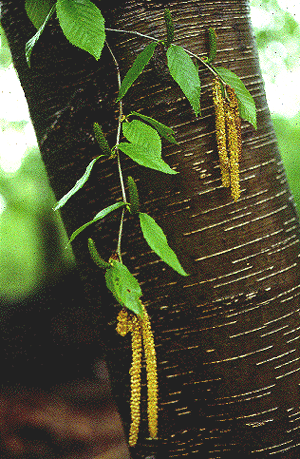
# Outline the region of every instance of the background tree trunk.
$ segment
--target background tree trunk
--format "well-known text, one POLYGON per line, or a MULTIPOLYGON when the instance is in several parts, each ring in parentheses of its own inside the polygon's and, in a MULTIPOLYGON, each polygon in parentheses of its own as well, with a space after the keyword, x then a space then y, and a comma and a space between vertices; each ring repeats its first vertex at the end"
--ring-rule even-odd
MULTIPOLYGON (((121 157, 125 175, 132 175, 137 181, 144 209, 163 227, 170 243, 190 276, 184 279, 156 258, 141 237, 136 220, 126 217, 122 250, 125 263, 142 285, 144 301, 150 314, 155 336, 158 359, 160 410, 158 441, 147 439, 145 389, 143 393, 142 422, 138 445, 132 451, 133 459, 154 455, 155 459, 180 457, 222 458, 267 457, 297 458, 299 445, 299 360, 299 231, 298 220, 277 147, 264 92, 250 19, 248 2, 244 0, 205 1, 168 2, 174 20, 176 43, 198 54, 206 52, 208 27, 214 27, 218 36, 218 51, 215 63, 230 69, 239 75, 255 99, 258 115, 258 131, 247 123, 242 124, 243 154, 241 165, 241 196, 237 203, 232 202, 227 189, 222 188, 217 157, 211 89, 212 76, 200 65, 202 117, 195 118, 189 104, 167 73, 164 57, 158 50, 143 76, 128 93, 124 101, 125 114, 138 109, 175 129, 179 145, 164 145, 165 160, 180 173, 173 177, 140 167, 127 158, 121 157)), ((2 22, 9 40, 15 65, 25 92, 50 182, 57 198, 66 193, 83 172, 89 161, 99 154, 92 133, 93 121, 101 123, 112 146, 115 142, 117 110, 114 99, 118 89, 115 68, 107 48, 98 63, 66 41, 55 18, 51 20, 33 54, 31 70, 25 65, 24 44, 35 33, 20 1, 4 1, 2 22)), ((107 259, 116 248, 119 216, 111 216, 99 225, 90 226, 74 242, 73 247, 85 289, 87 304, 97 315, 97 331, 103 340, 115 397, 127 432, 129 425, 129 370, 131 355, 129 338, 120 338, 115 331, 115 321, 118 310, 105 288, 102 273, 95 269, 87 251, 87 237, 93 237, 102 256, 107 259)), ((103 160, 95 169, 88 183, 61 211, 68 235, 103 208, 121 198, 115 161, 103 160)), ((102 10, 107 26, 138 31, 162 39, 165 34, 162 3, 129 0, 116 7, 95 1, 102 10)), ((107 38, 120 63, 122 77, 146 43, 142 38, 109 32, 107 38)), ((91 339, 97 339, 91 330, 91 339)))

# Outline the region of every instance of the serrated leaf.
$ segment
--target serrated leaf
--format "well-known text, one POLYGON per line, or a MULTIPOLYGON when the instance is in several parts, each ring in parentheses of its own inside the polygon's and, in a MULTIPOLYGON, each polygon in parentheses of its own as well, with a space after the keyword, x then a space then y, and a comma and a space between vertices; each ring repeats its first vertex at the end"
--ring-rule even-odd
POLYGON ((161 123, 154 119, 150 117, 141 114, 137 112, 133 111, 134 112, 131 112, 129 116, 132 115, 140 117, 143 120, 147 122, 153 126, 157 131, 160 135, 162 137, 169 141, 171 143, 178 144, 178 143, 174 137, 174 130, 171 128, 162 123, 161 123))
POLYGON ((99 60, 105 41, 105 30, 104 19, 100 10, 89 0, 57 0, 57 14, 59 22, 64 34, 70 43, 91 54, 97 60, 99 60))
POLYGON ((206 62, 210 63, 214 60, 216 56, 217 44, 217 36, 215 31, 211 26, 209 29, 209 52, 208 61, 206 62))
POLYGON ((37 30, 42 26, 53 5, 55 4, 55 0, 26 0, 25 3, 25 9, 28 16, 31 21, 37 30))
POLYGON ((161 153, 162 147, 161 140, 159 135, 155 129, 139 120, 134 120, 130 122, 122 122, 122 131, 124 136, 127 140, 133 144, 138 145, 142 147, 147 150, 149 155, 157 157, 161 157, 161 153))
POLYGON ((101 211, 90 221, 86 223, 73 232, 69 240, 67 246, 71 242, 86 228, 90 225, 102 219, 110 213, 122 207, 126 206, 126 203, 122 202, 118 202, 114 204, 107 207, 101 211))
POLYGON ((140 222, 142 232, 145 239, 152 250, 166 263, 181 275, 186 276, 188 275, 182 267, 175 253, 168 244, 167 239, 161 227, 156 223, 154 219, 147 214, 139 212, 139 216, 140 222))
POLYGON ((97 250, 94 242, 92 238, 88 238, 88 248, 92 259, 97 266, 103 269, 104 268, 105 269, 110 268, 110 264, 104 260, 102 258, 99 254, 97 250))
POLYGON ((143 315, 143 311, 141 302, 139 299, 142 295, 142 291, 138 282, 125 265, 116 260, 112 260, 112 266, 106 271, 105 276, 106 284, 108 288, 112 293, 118 302, 136 314, 142 317, 143 315))
POLYGON ((132 66, 128 71, 125 77, 122 82, 116 102, 123 98, 126 93, 131 86, 141 73, 150 60, 154 53, 154 51, 158 43, 157 42, 153 42, 148 45, 145 48, 137 57, 134 62, 132 66))
POLYGON ((150 155, 148 150, 139 145, 134 144, 130 143, 121 142, 118 146, 119 149, 128 156, 134 161, 140 165, 162 172, 170 174, 177 174, 177 172, 170 168, 170 166, 161 159, 163 158, 152 156, 150 155))
POLYGON ((28 66, 30 67, 30 60, 33 49, 36 43, 40 37, 47 23, 51 17, 56 7, 57 6, 53 5, 48 13, 45 18, 44 21, 36 33, 31 39, 26 42, 25 47, 25 55, 28 66))
POLYGON ((254 100, 250 93, 247 89, 244 84, 238 76, 233 72, 228 69, 221 67, 214 67, 215 70, 224 82, 233 88, 237 97, 239 101, 240 117, 249 122, 257 129, 256 114, 256 109, 254 100))
POLYGON ((168 65, 171 75, 183 92, 189 101, 197 117, 200 113, 200 101, 201 85, 198 72, 191 58, 181 46, 171 45, 167 51, 167 59, 168 65))
POLYGON ((81 189, 88 179, 89 177, 94 164, 99 158, 104 156, 105 155, 101 155, 96 158, 92 160, 86 168, 85 172, 81 178, 77 180, 73 188, 60 199, 57 203, 53 209, 55 211, 62 207, 79 189, 81 189))
POLYGON ((95 136, 95 137, 100 147, 105 154, 107 156, 111 156, 111 150, 107 141, 103 133, 101 126, 96 122, 95 121, 93 125, 93 129, 95 136))

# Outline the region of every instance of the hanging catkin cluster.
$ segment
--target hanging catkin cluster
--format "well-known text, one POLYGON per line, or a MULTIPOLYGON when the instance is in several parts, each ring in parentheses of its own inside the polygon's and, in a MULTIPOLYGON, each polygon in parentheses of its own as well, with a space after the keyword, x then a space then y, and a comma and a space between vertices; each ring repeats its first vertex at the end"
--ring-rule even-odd
POLYGON ((143 319, 130 312, 127 308, 123 308, 119 313, 117 319, 118 321, 116 329, 121 336, 125 336, 127 332, 131 332, 132 340, 132 362, 130 370, 131 384, 131 396, 130 400, 131 416, 131 423, 129 437, 129 446, 136 446, 139 431, 140 417, 141 381, 142 353, 142 344, 144 348, 146 364, 148 399, 148 424, 150 437, 154 439, 157 435, 158 413, 158 397, 157 366, 154 338, 147 312, 143 304, 143 319))
POLYGON ((226 89, 228 100, 223 97, 221 83, 219 79, 215 79, 213 85, 213 100, 215 109, 216 125, 216 134, 219 157, 222 180, 223 187, 231 187, 231 194, 234 201, 237 201, 240 195, 239 172, 239 162, 241 155, 242 148, 241 135, 241 122, 239 113, 238 102, 234 90, 227 85, 226 89))

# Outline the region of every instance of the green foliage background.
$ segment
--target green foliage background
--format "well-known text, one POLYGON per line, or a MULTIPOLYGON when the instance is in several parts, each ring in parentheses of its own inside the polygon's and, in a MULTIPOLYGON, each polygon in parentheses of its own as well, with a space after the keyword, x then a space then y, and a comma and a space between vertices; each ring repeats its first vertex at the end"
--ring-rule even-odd
MULTIPOLYGON (((54 276, 59 274, 65 267, 73 262, 71 248, 65 249, 67 239, 60 218, 52 210, 54 198, 49 186, 44 167, 41 161, 37 147, 28 150, 17 172, 7 174, 0 168, 0 303, 15 301, 30 294, 39 284, 47 279, 51 282, 54 276)), ((300 53, 300 26, 289 12, 284 11, 278 4, 277 0, 251 0, 251 5, 274 15, 274 21, 255 30, 263 73, 276 75, 278 62, 267 59, 268 50, 274 48, 292 50, 292 53, 283 53, 282 65, 290 72, 297 67, 300 53)), ((291 189, 298 209, 300 209, 300 111, 291 119, 273 113, 272 118, 291 189)), ((0 28, 1 37, 0 60, 0 71, 11 66, 11 57, 5 36, 0 28)), ((10 122, 0 118, 0 127, 3 132, 8 129, 15 129, 20 132, 26 127, 27 121, 10 122)))

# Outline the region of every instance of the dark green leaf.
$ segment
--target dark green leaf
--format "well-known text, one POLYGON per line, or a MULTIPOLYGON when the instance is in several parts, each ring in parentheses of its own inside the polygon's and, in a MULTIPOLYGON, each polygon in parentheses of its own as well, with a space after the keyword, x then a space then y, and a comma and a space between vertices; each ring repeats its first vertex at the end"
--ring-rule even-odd
POLYGON ((107 215, 112 212, 126 205, 126 203, 122 202, 118 202, 108 207, 107 207, 101 211, 90 221, 83 225, 73 232, 69 240, 67 245, 75 239, 85 228, 94 223, 102 219, 107 215))
POLYGON ((201 86, 198 72, 191 58, 181 46, 171 45, 167 51, 167 57, 168 65, 171 75, 186 96, 195 112, 197 117, 200 113, 200 100, 201 86))
POLYGON ((37 30, 42 26, 53 5, 55 4, 55 0, 25 0, 25 9, 28 16, 31 21, 37 30))
POLYGON ((30 67, 30 59, 32 52, 34 46, 40 37, 46 25, 53 13, 55 9, 55 5, 53 5, 50 10, 45 19, 43 23, 40 27, 36 33, 31 39, 26 42, 25 47, 25 55, 28 66, 30 67))
POLYGON ((142 296, 142 292, 138 282, 135 278, 130 272, 125 265, 116 260, 112 260, 112 265, 105 273, 106 284, 108 288, 112 293, 119 303, 127 308, 136 314, 142 317, 143 315, 143 311, 141 301, 138 299, 142 296))
POLYGON ((105 30, 104 19, 99 9, 89 0, 57 0, 57 14, 59 22, 64 34, 70 43, 86 51, 99 60, 105 41, 105 30))
POLYGON ((89 177, 94 164, 99 158, 104 156, 105 155, 101 155, 91 161, 87 167, 82 177, 78 180, 77 181, 72 189, 59 200, 53 209, 55 211, 62 207, 79 189, 81 189, 88 179, 89 177))
POLYGON ((181 275, 185 276, 189 275, 184 271, 174 251, 169 246, 165 235, 163 231, 160 226, 156 223, 154 219, 145 213, 139 213, 140 223, 142 232, 144 237, 148 244, 155 253, 166 263, 181 275))
POLYGON ((166 26, 167 34, 167 39, 165 43, 166 47, 169 47, 172 42, 173 42, 174 38, 174 26, 170 10, 167 8, 165 8, 164 13, 164 17, 166 26))
POLYGON ((153 42, 146 46, 146 47, 137 57, 134 62, 132 66, 128 71, 121 85, 117 99, 117 103, 121 99, 122 99, 128 90, 141 73, 153 55, 156 47, 158 43, 157 42, 153 42))
POLYGON ((217 44, 217 36, 214 29, 211 26, 209 29, 209 50, 208 63, 210 63, 214 60, 216 56, 217 44))
POLYGON ((119 149, 128 156, 134 161, 143 166, 169 174, 177 174, 177 172, 171 169, 169 165, 163 161, 160 157, 150 156, 149 151, 142 147, 142 146, 130 143, 121 142, 118 146, 119 149))
POLYGON ((127 179, 130 202, 130 212, 133 214, 135 214, 139 212, 139 197, 137 188, 136 184, 134 180, 131 176, 128 176, 128 179, 127 179))
POLYGON ((111 156, 111 150, 107 141, 103 133, 101 126, 96 122, 93 124, 93 128, 96 139, 101 149, 105 154, 107 156, 111 156))
POLYGON ((256 116, 256 109, 254 100, 250 93, 246 88, 244 84, 238 76, 233 72, 225 68, 221 67, 216 67, 215 70, 224 82, 233 88, 237 97, 239 101, 239 105, 240 115, 244 120, 248 121, 257 129, 256 116))
POLYGON ((127 140, 133 144, 140 146, 148 151, 148 154, 154 157, 161 157, 161 152, 162 148, 160 136, 155 129, 139 120, 134 120, 130 122, 122 122, 122 128, 123 134, 127 140))
POLYGON ((94 242, 92 238, 89 238, 88 241, 88 248, 92 259, 98 267, 106 269, 110 268, 111 265, 103 259, 102 258, 99 254, 97 250, 94 242))
POLYGON ((150 124, 157 130, 161 137, 165 138, 167 140, 171 143, 177 144, 177 142, 174 137, 174 130, 169 127, 165 125, 150 117, 141 114, 137 112, 133 111, 134 112, 131 112, 129 116, 132 115, 140 117, 143 120, 149 123, 150 124))

